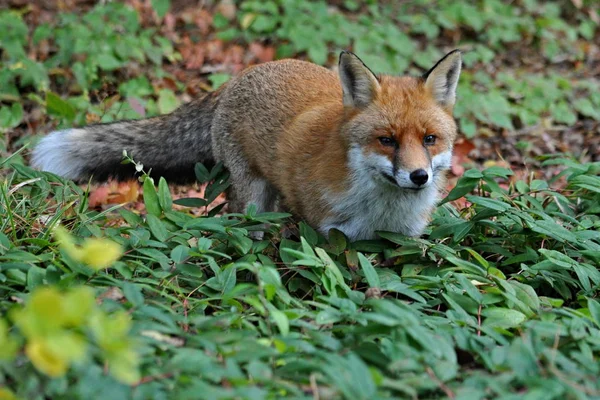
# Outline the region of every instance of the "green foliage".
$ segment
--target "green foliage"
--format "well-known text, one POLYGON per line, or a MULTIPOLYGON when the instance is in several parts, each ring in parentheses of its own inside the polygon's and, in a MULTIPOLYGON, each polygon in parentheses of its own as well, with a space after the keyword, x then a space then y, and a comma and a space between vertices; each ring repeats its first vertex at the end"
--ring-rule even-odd
POLYGON ((56 287, 44 286, 36 289, 29 295, 24 307, 14 307, 9 311, 10 320, 15 323, 12 330, 4 319, 1 323, 4 367, 3 372, 6 379, 18 381, 27 379, 29 384, 41 384, 45 377, 31 379, 35 375, 31 365, 40 373, 54 379, 55 384, 62 380, 66 383, 65 378, 68 369, 82 369, 95 364, 95 359, 99 358, 106 363, 112 376, 118 381, 128 385, 139 381, 138 360, 135 350, 135 343, 128 335, 130 327, 130 317, 124 312, 108 314, 96 306, 93 289, 81 286, 74 287, 62 294, 56 287), (23 341, 24 355, 15 352, 21 345, 23 341), (26 364, 26 368, 18 368, 18 364, 26 364))
POLYGON ((408 72, 414 73, 429 69, 442 54, 438 37, 444 32, 453 33, 456 39, 443 45, 463 49, 466 69, 461 79, 456 113, 463 133, 468 137, 474 136, 481 125, 513 130, 516 124, 530 126, 540 122, 541 118, 550 117, 558 124, 573 125, 579 114, 587 118, 600 119, 597 110, 600 106, 599 85, 595 80, 581 78, 580 71, 571 71, 526 73, 496 65, 497 59, 506 57, 506 51, 516 44, 540 53, 548 64, 583 61, 585 56, 580 41, 597 39, 598 23, 582 10, 562 1, 539 1, 509 2, 501 0, 478 0, 473 2, 437 1, 435 8, 427 0, 415 0, 404 2, 344 2, 344 8, 335 8, 322 1, 285 0, 257 1, 241 1, 237 26, 230 27, 225 19, 216 21, 223 39, 243 38, 248 41, 275 36, 278 57, 290 57, 303 52, 313 61, 320 64, 330 63, 340 50, 351 47, 374 71, 396 74, 408 72), (492 66, 499 68, 494 80, 488 73, 492 66))
MULTIPOLYGON (((5 66, 0 73, 0 102, 13 102, 12 106, 2 105, 0 109, 0 133, 19 125, 23 117, 23 111, 19 99, 29 94, 32 101, 45 105, 49 114, 67 123, 85 123, 87 114, 94 114, 106 121, 116 118, 136 118, 140 116, 128 103, 110 98, 105 104, 91 105, 90 93, 102 88, 106 83, 121 82, 121 76, 132 63, 151 63, 160 67, 164 58, 174 61, 177 56, 170 41, 156 35, 156 29, 141 28, 138 13, 118 1, 98 6, 82 16, 71 14, 59 14, 59 19, 53 23, 40 25, 32 31, 26 26, 20 13, 8 10, 0 10, 0 31, 4 32, 0 41, 2 52, 1 62, 5 66), (38 61, 27 56, 27 47, 29 43, 37 44, 45 40, 57 49, 46 60, 38 61), (33 93, 45 93, 45 101, 38 95, 33 93)), ((171 90, 164 89, 154 99, 152 88, 144 77, 121 83, 120 96, 138 98, 148 114, 170 111, 178 104, 171 90)))
MULTIPOLYGON (((142 181, 146 216, 117 207, 100 212, 87 209, 87 191, 69 181, 24 167, 18 151, 0 161, 0 398, 132 398, 136 399, 237 398, 517 398, 581 399, 597 397, 600 391, 600 303, 597 298, 600 285, 600 164, 580 164, 568 158, 547 157, 543 165, 563 165, 563 171, 550 182, 514 180, 511 170, 496 167, 467 171, 444 201, 424 238, 409 238, 383 231, 379 240, 350 243, 341 232, 331 231, 328 239, 300 221, 298 237, 283 238, 279 231, 290 215, 279 213, 218 214, 222 207, 207 209, 207 216, 198 218, 176 206, 206 207, 229 186, 227 173, 220 164, 211 169, 196 165, 197 180, 208 184, 204 198, 172 199, 165 180, 152 181, 152 172, 125 155, 125 162, 133 163, 142 181), (60 224, 78 239, 59 243, 53 235, 60 224), (449 203, 464 197, 468 205, 459 211, 449 203), (265 232, 264 240, 251 240, 255 231, 265 232)), ((432 8, 429 1, 388 2, 240 1, 237 21, 214 17, 220 38, 251 41, 269 38, 276 45, 278 57, 301 55, 323 64, 333 64, 339 48, 353 47, 376 71, 418 73, 442 56, 441 47, 467 48, 456 113, 464 132, 472 137, 482 125, 502 130, 536 124, 544 117, 565 125, 584 118, 599 119, 599 84, 577 70, 555 69, 557 63, 582 61, 581 41, 597 38, 598 25, 572 2, 478 0, 470 3, 441 0, 432 8), (538 71, 509 67, 506 53, 522 40, 551 67, 538 71)), ((55 22, 29 29, 21 12, 0 11, 0 134, 22 126, 26 113, 36 106, 56 124, 84 124, 90 115, 102 121, 170 111, 180 102, 171 89, 155 87, 155 79, 166 76, 160 63, 177 59, 171 43, 152 29, 141 27, 138 14, 120 2, 104 2, 83 15, 61 14, 55 22), (45 59, 28 58, 29 44, 47 40, 54 49, 45 59), (96 92, 106 83, 117 88, 118 95, 97 101, 96 92), (147 67, 148 75, 129 68, 136 63, 147 67)), ((158 18, 164 17, 171 1, 151 1, 158 18)), ((228 74, 214 74, 209 78, 214 89, 230 78, 228 74)))
MULTIPOLYGON (((128 325, 112 316, 97 320, 80 311, 94 333, 82 350, 70 344, 62 346, 64 376, 48 379, 34 350, 15 356, 16 348, 27 344, 33 331, 17 319, 0 322, 0 342, 4 343, 0 378, 18 397, 33 398, 41 386, 50 397, 81 394, 91 385, 102 393, 136 398, 193 397, 200 392, 211 398, 306 397, 305 387, 313 387, 322 398, 391 397, 439 397, 446 393, 477 393, 481 397, 500 397, 542 391, 551 398, 580 398, 600 391, 599 364, 600 305, 595 299, 599 288, 600 164, 579 164, 567 158, 549 158, 545 164, 563 164, 567 188, 555 190, 553 182, 517 181, 504 187, 513 172, 496 166, 482 171, 468 171, 447 199, 465 196, 470 205, 460 211, 446 204, 439 209, 425 238, 409 238, 390 232, 380 232, 381 240, 349 243, 340 232, 333 231, 328 240, 301 222, 299 239, 282 239, 277 232, 287 214, 273 213, 195 217, 174 209, 163 179, 156 189, 148 177, 144 182, 144 198, 151 212, 144 218, 123 209, 119 211, 127 223, 101 229, 92 221, 107 221, 108 215, 72 207, 85 199, 85 194, 71 183, 58 181, 51 175, 17 165, 2 189, 2 208, 8 212, 0 237, 0 280, 6 295, 0 304, 3 316, 16 307, 10 299, 52 284, 65 289, 88 284, 102 300, 101 313, 129 313, 132 330, 140 339, 134 348, 119 340, 128 325), (61 218, 78 237, 109 237, 126 251, 124 257, 107 270, 91 271, 68 258, 48 237, 48 232, 61 218), (91 361, 89 350, 104 351, 117 379, 131 379, 129 363, 139 363, 143 383, 133 386, 116 384, 91 361), (267 230, 265 240, 255 242, 248 237, 254 230, 267 230), (34 207, 30 206, 51 196, 55 201, 34 207)), ((62 330, 88 332, 58 318, 41 306, 27 309, 62 330)), ((197 174, 203 181, 220 182, 221 167, 210 170, 198 165, 197 174)), ((83 308, 82 300, 64 303, 83 308)))

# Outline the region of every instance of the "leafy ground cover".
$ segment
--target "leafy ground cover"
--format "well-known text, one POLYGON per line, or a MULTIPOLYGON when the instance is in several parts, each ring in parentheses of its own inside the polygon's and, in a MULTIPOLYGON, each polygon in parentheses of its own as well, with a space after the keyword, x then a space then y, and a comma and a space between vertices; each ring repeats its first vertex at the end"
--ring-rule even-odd
POLYGON ((120 2, 65 1, 55 5, 13 1, 0 12, 0 155, 0 398, 63 399, 328 398, 583 399, 600 397, 600 235, 599 90, 600 62, 598 10, 593 1, 437 1, 378 2, 224 1, 191 6, 187 1, 131 0, 120 2), (54 128, 165 113, 202 91, 213 90, 246 65, 291 56, 333 66, 339 48, 353 48, 376 70, 417 74, 449 48, 466 49, 457 116, 464 135, 457 147, 451 190, 436 213, 427 234, 418 239, 382 232, 380 240, 351 243, 334 231, 328 241, 302 222, 292 223, 285 214, 224 214, 219 195, 226 185, 224 170, 196 168, 199 185, 178 189, 142 174, 143 185, 82 186, 27 167, 28 143, 54 128), (251 241, 249 231, 269 228, 264 241, 251 241), (280 227, 292 233, 284 239, 280 227))

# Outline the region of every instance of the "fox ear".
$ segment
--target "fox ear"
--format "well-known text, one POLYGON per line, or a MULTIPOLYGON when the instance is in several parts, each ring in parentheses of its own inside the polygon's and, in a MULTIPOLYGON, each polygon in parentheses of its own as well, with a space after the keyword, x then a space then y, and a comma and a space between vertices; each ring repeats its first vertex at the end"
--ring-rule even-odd
POLYGON ((425 82, 425 87, 433 96, 441 106, 451 111, 455 103, 456 95, 456 89, 460 75, 462 62, 460 50, 454 50, 437 62, 433 68, 423 75, 425 82))
POLYGON ((360 108, 366 107, 372 102, 380 88, 378 80, 371 70, 354 54, 350 52, 344 51, 340 54, 339 65, 339 72, 343 93, 343 102, 344 106, 348 106, 360 108))

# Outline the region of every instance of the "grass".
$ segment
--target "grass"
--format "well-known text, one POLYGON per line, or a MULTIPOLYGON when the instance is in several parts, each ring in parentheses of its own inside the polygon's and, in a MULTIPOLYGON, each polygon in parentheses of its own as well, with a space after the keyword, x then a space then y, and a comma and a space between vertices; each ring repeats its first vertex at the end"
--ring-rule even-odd
MULTIPOLYGON (((328 240, 300 221, 297 235, 283 239, 280 228, 293 222, 284 214, 218 215, 215 208, 200 218, 172 204, 192 201, 173 200, 165 180, 143 181, 144 216, 119 206, 101 212, 87 207, 88 188, 27 167, 19 146, 28 141, 28 126, 67 125, 138 116, 129 98, 136 98, 148 115, 175 108, 185 87, 165 71, 180 58, 171 43, 130 8, 114 1, 79 14, 62 14, 56 25, 27 26, 27 12, 0 11, 3 61, 0 117, 5 139, 0 167, 0 376, 0 398, 56 399, 336 398, 583 399, 600 397, 600 256, 600 164, 557 153, 537 160, 542 169, 561 168, 551 180, 522 179, 500 166, 466 171, 437 211, 424 237, 411 239, 388 231, 378 240, 351 243, 337 231, 328 240), (103 269, 101 262, 109 255, 93 251, 97 239, 117 243, 122 258, 103 269), (44 40, 56 47, 44 60, 27 57, 27 49, 44 40), (265 240, 252 241, 249 232, 269 226, 265 240), (101 97, 106 84, 119 94, 101 97), (118 49, 138 42, 135 53, 118 49), (56 237, 59 224, 71 233, 56 237), (132 69, 137 62, 147 74, 132 69), (65 45, 75 36, 79 44, 65 45)), ((392 13, 371 3, 345 2, 335 11, 318 2, 242 2, 235 20, 214 16, 215 36, 250 42, 263 35, 276 35, 277 52, 328 62, 330 47, 360 46, 384 70, 414 69, 424 61, 415 55, 410 64, 396 57, 412 45, 435 57, 434 48, 449 40, 443 33, 458 30, 476 50, 467 54, 467 73, 459 91, 467 105, 458 117, 469 135, 478 135, 482 128, 504 131, 534 124, 543 117, 565 125, 594 121, 597 101, 583 69, 557 74, 557 51, 567 51, 571 63, 582 55, 571 45, 597 36, 597 24, 585 16, 589 8, 557 8, 558 2, 528 2, 506 4, 492 0, 470 7, 442 1, 437 12, 417 0, 402 8, 406 13, 392 13), (550 71, 498 74, 477 70, 522 37, 538 48, 550 71), (319 27, 315 41, 299 38, 300 11, 319 27), (373 55, 359 39, 367 31, 372 33, 373 55), (406 23, 415 34, 406 34, 399 23, 406 23), (529 84, 522 88, 517 78, 523 75, 529 84), (563 103, 567 104, 566 115, 555 110, 563 103), (337 35, 346 28, 356 36, 337 35)), ((198 180, 209 183, 205 201, 193 200, 195 207, 208 205, 226 186, 223 170, 196 168, 198 180)), ((167 2, 153 2, 160 12, 167 2)))

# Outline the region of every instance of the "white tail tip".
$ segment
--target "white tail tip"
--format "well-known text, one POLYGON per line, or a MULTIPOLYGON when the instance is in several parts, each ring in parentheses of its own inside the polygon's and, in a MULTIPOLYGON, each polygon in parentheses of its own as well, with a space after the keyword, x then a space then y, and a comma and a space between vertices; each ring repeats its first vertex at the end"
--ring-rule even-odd
POLYGON ((81 177, 85 164, 77 156, 76 142, 74 137, 78 132, 83 130, 71 129, 65 130, 52 132, 40 140, 33 151, 31 161, 32 166, 43 171, 47 171, 68 179, 77 179, 81 177))

